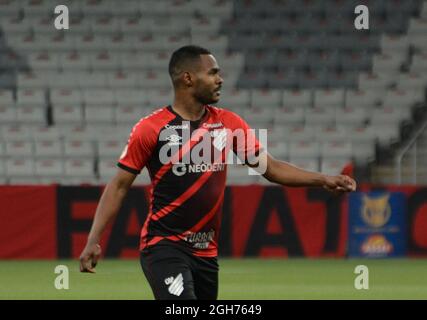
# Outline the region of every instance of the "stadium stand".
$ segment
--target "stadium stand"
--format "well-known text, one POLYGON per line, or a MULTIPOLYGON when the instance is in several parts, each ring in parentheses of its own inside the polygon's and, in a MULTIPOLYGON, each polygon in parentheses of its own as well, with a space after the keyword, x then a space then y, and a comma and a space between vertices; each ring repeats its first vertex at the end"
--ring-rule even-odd
MULTIPOLYGON (((2 0, 0 4, 0 126, 0 181, 11 183, 105 183, 112 174, 115 160, 123 148, 132 125, 155 108, 172 103, 173 94, 167 70, 169 55, 179 46, 191 43, 205 46, 214 53, 223 70, 224 88, 219 105, 239 113, 255 128, 267 128, 269 132, 269 148, 273 155, 305 168, 331 173, 338 173, 346 163, 352 162, 362 169, 381 162, 379 154, 405 139, 403 127, 417 122, 416 112, 424 101, 427 82, 427 4, 420 0, 365 1, 345 0, 307 1, 294 0, 284 1, 219 0, 151 1, 77 0, 60 2, 69 7, 71 18, 69 30, 58 31, 53 26, 53 8, 59 1, 2 0), (356 30, 353 25, 355 4, 368 4, 371 16, 371 30, 356 30)), ((267 183, 256 176, 247 176, 242 168, 230 168, 228 183, 233 184, 267 183)), ((142 175, 138 182, 148 182, 148 175, 142 175)))

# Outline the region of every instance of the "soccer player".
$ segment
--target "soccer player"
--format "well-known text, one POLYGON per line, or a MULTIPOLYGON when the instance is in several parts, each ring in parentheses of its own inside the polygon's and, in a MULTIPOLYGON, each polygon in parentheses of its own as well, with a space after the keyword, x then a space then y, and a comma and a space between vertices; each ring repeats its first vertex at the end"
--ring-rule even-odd
POLYGON ((100 240, 102 232, 110 221, 115 217, 128 190, 142 169, 147 167, 151 180, 151 195, 149 212, 141 231, 140 244, 140 260, 142 268, 156 299, 216 299, 218 290, 217 248, 226 175, 225 157, 228 151, 239 155, 245 163, 254 168, 260 168, 264 164, 263 176, 270 181, 286 186, 322 187, 334 193, 350 192, 356 189, 356 182, 346 175, 331 176, 306 171, 274 158, 266 152, 262 152, 262 145, 253 136, 247 123, 235 113, 210 105, 219 102, 223 80, 220 75, 220 69, 214 56, 206 49, 196 46, 184 46, 173 53, 169 63, 169 70, 175 93, 173 104, 157 110, 137 123, 132 130, 126 146, 119 160, 117 173, 107 185, 99 202, 87 243, 80 257, 80 271, 93 273, 101 253, 100 240), (193 151, 206 141, 216 155, 210 155, 211 163, 197 163, 193 151), (228 132, 242 131, 244 136, 255 143, 240 143, 234 139, 222 139, 224 130, 228 132), (190 154, 189 161, 183 159, 190 154))

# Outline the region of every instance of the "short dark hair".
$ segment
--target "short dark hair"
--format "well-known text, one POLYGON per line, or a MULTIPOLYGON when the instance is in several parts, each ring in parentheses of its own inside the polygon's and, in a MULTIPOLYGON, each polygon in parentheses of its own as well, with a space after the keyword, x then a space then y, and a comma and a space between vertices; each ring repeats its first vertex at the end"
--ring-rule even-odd
POLYGON ((200 55, 207 55, 212 53, 210 51, 202 47, 194 45, 188 45, 180 48, 174 51, 169 62, 169 75, 171 76, 172 80, 183 71, 183 67, 187 64, 196 62, 200 59, 200 55))

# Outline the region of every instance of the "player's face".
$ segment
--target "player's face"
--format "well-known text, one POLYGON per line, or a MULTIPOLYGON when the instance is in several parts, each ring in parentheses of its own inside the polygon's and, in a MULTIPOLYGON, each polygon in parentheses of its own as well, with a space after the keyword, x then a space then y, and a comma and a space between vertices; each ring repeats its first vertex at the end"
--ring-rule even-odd
POLYGON ((220 98, 220 91, 222 84, 223 80, 220 75, 220 69, 215 58, 211 55, 201 55, 200 66, 196 74, 196 79, 194 89, 194 95, 201 103, 206 104, 212 104, 218 102, 220 98))

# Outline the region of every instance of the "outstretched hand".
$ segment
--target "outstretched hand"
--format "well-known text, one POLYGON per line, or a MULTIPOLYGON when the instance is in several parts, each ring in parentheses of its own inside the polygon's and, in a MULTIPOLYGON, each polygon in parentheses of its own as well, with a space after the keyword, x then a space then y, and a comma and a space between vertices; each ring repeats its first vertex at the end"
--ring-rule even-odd
POLYGON ((350 192, 355 191, 357 186, 355 180, 350 177, 346 175, 340 175, 336 176, 326 176, 326 178, 323 187, 327 190, 335 194, 340 194, 346 192, 350 192))
POLYGON ((80 256, 80 272, 96 273, 95 268, 100 257, 101 253, 101 248, 99 244, 90 244, 88 243, 84 249, 80 256))

